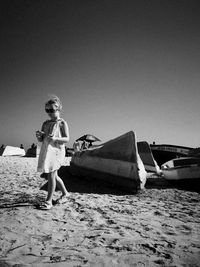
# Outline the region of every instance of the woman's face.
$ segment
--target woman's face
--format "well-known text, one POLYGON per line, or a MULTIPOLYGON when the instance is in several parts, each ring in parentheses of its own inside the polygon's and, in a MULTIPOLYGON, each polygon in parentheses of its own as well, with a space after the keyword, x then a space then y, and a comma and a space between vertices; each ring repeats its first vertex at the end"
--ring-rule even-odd
POLYGON ((58 108, 56 104, 48 104, 45 106, 45 110, 48 115, 51 119, 55 119, 59 117, 59 112, 58 108))

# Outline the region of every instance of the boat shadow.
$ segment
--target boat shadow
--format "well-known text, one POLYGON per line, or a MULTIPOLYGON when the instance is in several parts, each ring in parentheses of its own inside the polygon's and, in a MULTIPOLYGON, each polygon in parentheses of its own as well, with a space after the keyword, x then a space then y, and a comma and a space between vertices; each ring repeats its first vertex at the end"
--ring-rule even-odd
POLYGON ((195 192, 200 193, 200 179, 187 180, 175 181, 169 181, 167 180, 162 177, 156 177, 154 178, 148 178, 145 187, 147 189, 161 189, 159 190, 166 189, 177 189, 185 191, 195 192))
MULTIPOLYGON (((64 183, 66 187, 69 192, 77 193, 98 194, 124 195, 132 195, 135 193, 127 191, 120 187, 115 185, 110 184, 102 180, 94 178, 77 176, 73 175, 70 166, 63 166, 59 169, 58 173, 64 183)), ((157 189, 161 190, 168 189, 176 189, 200 193, 200 183, 196 184, 197 180, 192 182, 188 183, 188 181, 180 182, 174 182, 168 181, 162 177, 156 177, 154 178, 148 178, 145 187, 147 189, 157 189)), ((47 191, 47 182, 39 189, 47 191)), ((43 178, 46 178, 45 175, 42 175, 43 178)))
MULTIPOLYGON (((120 187, 115 185, 110 184, 102 180, 94 178, 89 177, 85 177, 74 175, 72 173, 70 166, 63 166, 59 169, 58 174, 59 176, 63 181, 66 187, 69 192, 77 193, 98 194, 102 194, 123 195, 131 195, 134 193, 126 191, 120 187)), ((46 183, 39 189, 47 191, 47 189, 48 183, 46 183)), ((42 177, 46 179, 46 175, 42 174, 41 178, 42 177)))

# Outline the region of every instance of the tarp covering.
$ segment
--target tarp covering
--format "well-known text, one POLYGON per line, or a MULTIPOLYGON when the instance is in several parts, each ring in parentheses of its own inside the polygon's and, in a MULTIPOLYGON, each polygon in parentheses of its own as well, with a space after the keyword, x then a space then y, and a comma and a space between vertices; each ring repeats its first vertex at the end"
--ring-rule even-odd
POLYGON ((26 157, 36 157, 37 155, 37 148, 29 148, 26 153, 26 157))
POLYGON ((125 187, 129 189, 138 189, 143 187, 146 181, 146 172, 143 164, 138 153, 136 143, 136 138, 135 133, 131 131, 121 136, 109 141, 105 143, 100 147, 95 149, 75 153, 72 158, 71 165, 75 167, 75 172, 77 169, 77 173, 95 177, 106 180, 111 180, 113 184, 123 185, 125 187))
POLYGON ((28 149, 26 153, 26 157, 37 157, 39 154, 40 148, 41 147, 37 145, 37 146, 32 147, 28 149))
POLYGON ((0 154, 2 156, 24 156, 25 154, 25 150, 21 148, 12 146, 7 146, 3 149, 1 150, 3 151, 0 151, 2 154, 0 154))

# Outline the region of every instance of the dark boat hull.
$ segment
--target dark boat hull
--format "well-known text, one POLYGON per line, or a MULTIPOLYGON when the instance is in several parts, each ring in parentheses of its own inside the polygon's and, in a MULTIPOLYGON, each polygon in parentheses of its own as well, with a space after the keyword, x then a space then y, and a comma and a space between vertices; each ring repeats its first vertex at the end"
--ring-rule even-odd
POLYGON ((111 185, 112 186, 120 188, 122 190, 132 193, 136 193, 140 188, 140 184, 138 181, 131 179, 127 178, 125 179, 124 177, 111 174, 104 171, 92 170, 85 167, 81 167, 71 163, 70 166, 70 173, 71 171, 72 175, 79 176, 85 178, 89 178, 91 182, 96 179, 101 180, 111 185))
POLYGON ((161 167, 162 164, 175 158, 181 157, 188 156, 192 148, 188 147, 171 145, 161 144, 163 145, 150 145, 151 150, 154 158, 160 167, 161 167))

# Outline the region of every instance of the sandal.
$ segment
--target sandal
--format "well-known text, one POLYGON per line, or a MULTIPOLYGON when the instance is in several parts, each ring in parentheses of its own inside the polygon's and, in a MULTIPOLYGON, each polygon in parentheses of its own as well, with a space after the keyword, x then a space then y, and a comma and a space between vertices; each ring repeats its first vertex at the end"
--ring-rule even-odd
POLYGON ((53 207, 52 203, 46 202, 44 202, 39 205, 39 209, 44 210, 49 210, 53 207))
POLYGON ((56 204, 63 204, 67 202, 68 200, 68 198, 70 194, 66 194, 68 195, 63 195, 59 198, 56 200, 56 204))

